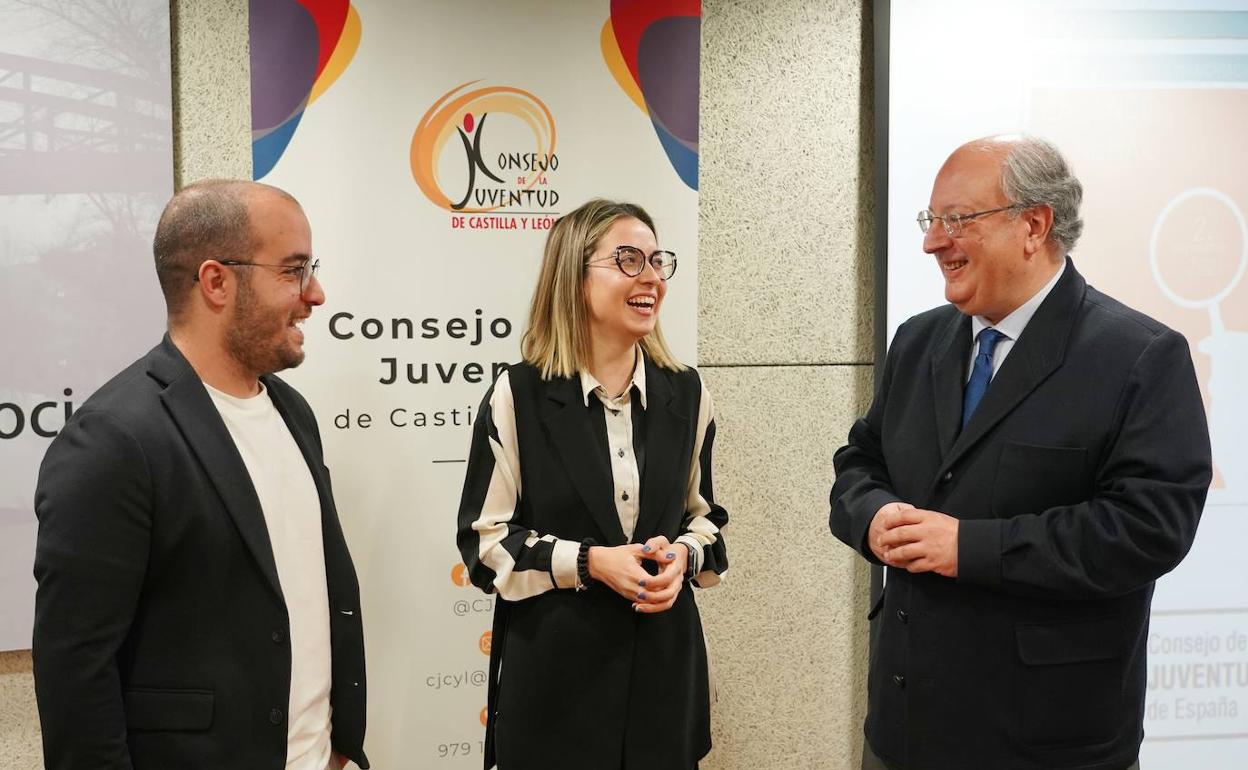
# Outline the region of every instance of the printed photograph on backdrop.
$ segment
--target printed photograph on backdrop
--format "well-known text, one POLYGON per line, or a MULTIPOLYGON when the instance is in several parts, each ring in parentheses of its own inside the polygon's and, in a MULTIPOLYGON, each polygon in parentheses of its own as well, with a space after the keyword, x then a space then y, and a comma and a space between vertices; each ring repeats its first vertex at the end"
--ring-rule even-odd
POLYGON ((140 0, 119 6, 115 15, 92 3, 0 0, 0 223, 0 395, 0 650, 30 648, 35 588, 32 572, 36 527, 33 504, 37 471, 49 444, 70 414, 116 371, 148 349, 164 328, 164 308, 152 269, 151 242, 160 209, 173 191, 169 18, 167 2, 140 0))

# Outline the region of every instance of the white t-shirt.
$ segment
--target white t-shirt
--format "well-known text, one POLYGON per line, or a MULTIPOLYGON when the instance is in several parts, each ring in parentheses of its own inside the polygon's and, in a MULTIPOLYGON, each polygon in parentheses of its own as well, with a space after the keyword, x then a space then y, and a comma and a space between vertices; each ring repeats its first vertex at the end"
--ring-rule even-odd
POLYGON ((291 684, 287 713, 288 735, 286 770, 327 770, 331 755, 330 726, 331 651, 328 602, 320 503, 314 481, 303 455, 263 385, 259 394, 243 400, 206 386, 245 464, 261 505, 290 622, 288 640, 291 647, 291 684))

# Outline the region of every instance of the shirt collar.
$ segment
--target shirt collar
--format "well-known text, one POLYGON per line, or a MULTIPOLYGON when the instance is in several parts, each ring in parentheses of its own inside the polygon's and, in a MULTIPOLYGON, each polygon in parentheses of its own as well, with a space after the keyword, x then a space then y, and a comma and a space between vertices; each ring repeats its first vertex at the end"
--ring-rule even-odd
MULTIPOLYGON (((640 403, 643 409, 647 409, 646 394, 645 367, 644 358, 639 346, 635 346, 635 364, 634 369, 629 387, 624 390, 625 394, 633 387, 638 389, 640 403)), ((597 389, 601 392, 603 398, 608 400, 612 397, 599 382, 585 369, 581 369, 579 374, 584 406, 588 406, 590 394, 597 389)))
POLYGON ((1062 266, 1050 280, 1026 302, 1008 315, 995 325, 990 323, 983 316, 973 316, 971 331, 973 340, 978 338, 979 333, 986 328, 993 328, 1002 333, 1011 340, 1018 340, 1026 326, 1045 299, 1052 290, 1066 269, 1066 260, 1063 259, 1062 266))

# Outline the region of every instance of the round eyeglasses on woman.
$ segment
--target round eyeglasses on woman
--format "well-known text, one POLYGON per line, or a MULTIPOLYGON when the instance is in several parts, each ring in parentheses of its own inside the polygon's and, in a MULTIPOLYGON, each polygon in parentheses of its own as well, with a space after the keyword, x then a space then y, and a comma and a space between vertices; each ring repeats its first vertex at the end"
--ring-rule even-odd
POLYGON ((613 260, 620 271, 630 277, 636 277, 642 273, 647 262, 651 265, 662 280, 666 281, 674 275, 677 265, 677 258, 673 252, 664 250, 657 250, 647 257, 641 249, 631 246, 623 245, 614 249, 610 256, 587 262, 586 266, 608 267, 597 263, 613 260))
POLYGON ((963 214, 952 213, 941 215, 937 215, 929 209, 921 210, 916 217, 917 223, 922 233, 926 234, 929 230, 933 221, 939 219, 942 223, 947 234, 951 237, 958 237, 964 232, 965 224, 978 218, 1000 212, 1021 208, 1022 204, 1014 203, 1004 207, 963 214))

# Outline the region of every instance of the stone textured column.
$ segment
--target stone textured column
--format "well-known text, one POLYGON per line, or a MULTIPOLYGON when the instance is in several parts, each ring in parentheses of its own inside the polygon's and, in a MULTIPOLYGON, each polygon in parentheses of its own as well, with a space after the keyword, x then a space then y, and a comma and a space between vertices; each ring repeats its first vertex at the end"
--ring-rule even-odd
POLYGON ((704 0, 700 139, 699 364, 717 405, 716 493, 729 510, 729 574, 722 586, 698 595, 719 684, 713 719, 714 750, 703 766, 712 770, 858 768, 865 701, 868 568, 830 534, 827 524, 833 453, 870 398, 873 318, 871 82, 869 5, 857 0, 704 0))
POLYGON ((231 178, 250 179, 252 174, 250 84, 250 53, 248 31, 248 0, 173 0, 172 5, 172 70, 174 97, 174 145, 175 189, 202 178, 231 178))

